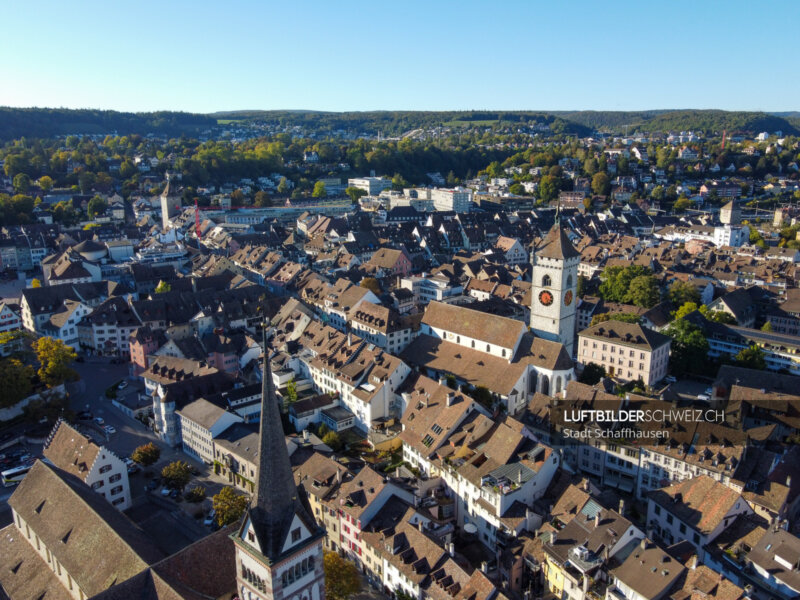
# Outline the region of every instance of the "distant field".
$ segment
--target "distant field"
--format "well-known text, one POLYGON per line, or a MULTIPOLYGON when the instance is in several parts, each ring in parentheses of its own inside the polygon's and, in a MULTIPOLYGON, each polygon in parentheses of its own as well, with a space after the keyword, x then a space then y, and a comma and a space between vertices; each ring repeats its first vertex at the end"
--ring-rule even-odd
POLYGON ((241 123, 246 122, 246 119, 217 119, 217 124, 220 125, 228 125, 234 123, 241 123))

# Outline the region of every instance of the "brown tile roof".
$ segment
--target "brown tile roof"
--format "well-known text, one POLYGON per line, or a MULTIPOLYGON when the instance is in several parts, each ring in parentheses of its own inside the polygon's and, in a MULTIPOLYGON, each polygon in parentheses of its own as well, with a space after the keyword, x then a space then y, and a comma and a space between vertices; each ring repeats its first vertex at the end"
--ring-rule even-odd
MULTIPOLYGON (((92 466, 100 453, 101 448, 90 439, 79 432, 69 424, 64 421, 58 421, 43 451, 44 457, 51 461, 55 466, 77 477, 84 482, 92 466)), ((111 452, 104 449, 105 452, 111 452)))
POLYGON ((609 320, 590 327, 578 333, 579 337, 601 340, 641 349, 653 350, 671 342, 671 338, 635 323, 629 323, 613 320, 609 320))
POLYGON ((82 591, 91 596, 133 576, 164 557, 136 525, 90 488, 73 476, 38 460, 31 470, 9 499, 9 504, 36 533, 45 545, 70 574, 82 591))
POLYGON ((369 466, 365 466, 354 479, 340 487, 340 496, 344 501, 340 508, 344 512, 348 513, 352 518, 359 519, 364 511, 378 495, 385 485, 383 476, 378 473, 369 466))
POLYGON ((611 571, 612 575, 646 599, 652 599, 657 598, 664 594, 685 571, 683 566, 651 542, 644 542, 645 548, 638 546, 627 558, 622 565, 611 571))
POLYGON ((567 236, 565 229, 559 226, 556 222, 536 249, 536 256, 540 257, 556 259, 566 259, 580 257, 580 254, 574 247, 567 236))
POLYGON ((713 532, 740 497, 739 493, 708 476, 701 475, 649 493, 649 498, 682 521, 702 534, 707 535, 713 532))
POLYGON ((422 320, 422 324, 452 332, 505 348, 515 348, 520 337, 526 330, 525 325, 519 321, 512 319, 489 314, 467 308, 433 301, 429 304, 422 320))
POLYGON ((16 599, 71 600, 71 595, 58 579, 54 572, 43 560, 13 523, 0 530, 0 546, 2 550, 0 554, 0 597, 16 599))
POLYGON ((745 597, 744 590, 722 575, 703 565, 698 565, 694 568, 688 569, 675 585, 677 589, 668 596, 671 600, 740 600, 745 597))

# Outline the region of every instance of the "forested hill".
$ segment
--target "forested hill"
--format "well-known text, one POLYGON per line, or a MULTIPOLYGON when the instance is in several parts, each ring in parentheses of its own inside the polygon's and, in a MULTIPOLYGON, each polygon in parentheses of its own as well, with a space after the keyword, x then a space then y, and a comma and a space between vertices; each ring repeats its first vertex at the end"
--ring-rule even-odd
POLYGON ((6 141, 22 137, 37 138, 47 138, 60 135, 79 134, 106 134, 115 132, 119 135, 138 134, 157 134, 175 136, 196 134, 200 131, 216 126, 217 120, 205 115, 177 112, 130 113, 87 109, 22 108, 0 107, 0 140, 6 141))
POLYGON ((282 126, 300 126, 324 133, 330 133, 339 130, 358 130, 365 133, 398 136, 420 128, 445 127, 453 129, 468 127, 512 128, 516 126, 547 126, 556 134, 589 135, 592 130, 581 124, 569 122, 550 113, 530 111, 379 111, 357 112, 330 112, 295 110, 249 110, 212 113, 220 122, 239 121, 253 121, 276 124, 282 126))
POLYGON ((400 136, 416 130, 443 127, 452 132, 475 127, 507 132, 523 129, 584 137, 595 131, 619 133, 685 131, 690 130, 707 134, 740 131, 754 134, 763 131, 797 135, 800 131, 800 120, 796 113, 772 114, 757 112, 730 112, 718 110, 658 110, 631 112, 617 111, 400 111, 344 112, 325 112, 300 110, 244 111, 220 112, 206 115, 178 112, 131 113, 85 109, 19 108, 0 107, 0 143, 22 137, 41 138, 73 134, 152 134, 176 137, 183 135, 194 136, 211 127, 253 123, 276 125, 281 129, 299 126, 306 132, 313 131, 318 135, 365 134, 391 137, 400 136))
POLYGON ((595 130, 621 133, 683 131, 700 131, 708 133, 720 133, 724 130, 757 133, 764 131, 771 133, 781 131, 785 134, 798 135, 798 122, 791 113, 784 116, 759 112, 734 112, 718 110, 687 110, 660 110, 629 112, 623 111, 598 111, 554 112, 554 114, 568 121, 580 124, 595 130))

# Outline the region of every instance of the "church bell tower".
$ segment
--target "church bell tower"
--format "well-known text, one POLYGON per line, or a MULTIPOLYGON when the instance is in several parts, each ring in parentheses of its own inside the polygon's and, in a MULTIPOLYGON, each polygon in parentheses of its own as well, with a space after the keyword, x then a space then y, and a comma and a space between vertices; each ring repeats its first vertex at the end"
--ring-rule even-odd
POLYGON ((580 254, 571 243, 557 218, 553 226, 538 246, 534 245, 531 255, 532 273, 530 328, 538 337, 562 343, 572 358, 575 334, 576 320, 578 266, 580 262, 580 254))
POLYGON ((238 594, 242 600, 325 600, 322 544, 325 532, 312 516, 294 481, 282 426, 281 416, 274 388, 269 360, 269 349, 265 335, 257 482, 251 502, 237 533, 232 536, 235 544, 238 594))

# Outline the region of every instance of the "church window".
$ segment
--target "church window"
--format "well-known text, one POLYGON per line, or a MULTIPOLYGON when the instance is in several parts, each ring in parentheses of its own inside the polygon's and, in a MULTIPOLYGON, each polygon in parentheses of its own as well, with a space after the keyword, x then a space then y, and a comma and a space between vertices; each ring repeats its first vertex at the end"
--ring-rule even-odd
POLYGON ((547 287, 551 286, 551 279, 549 275, 545 274, 542 278, 542 287, 547 287))
POLYGON ((566 284, 568 288, 571 287, 572 287, 573 283, 572 277, 570 273, 567 277, 566 284))

